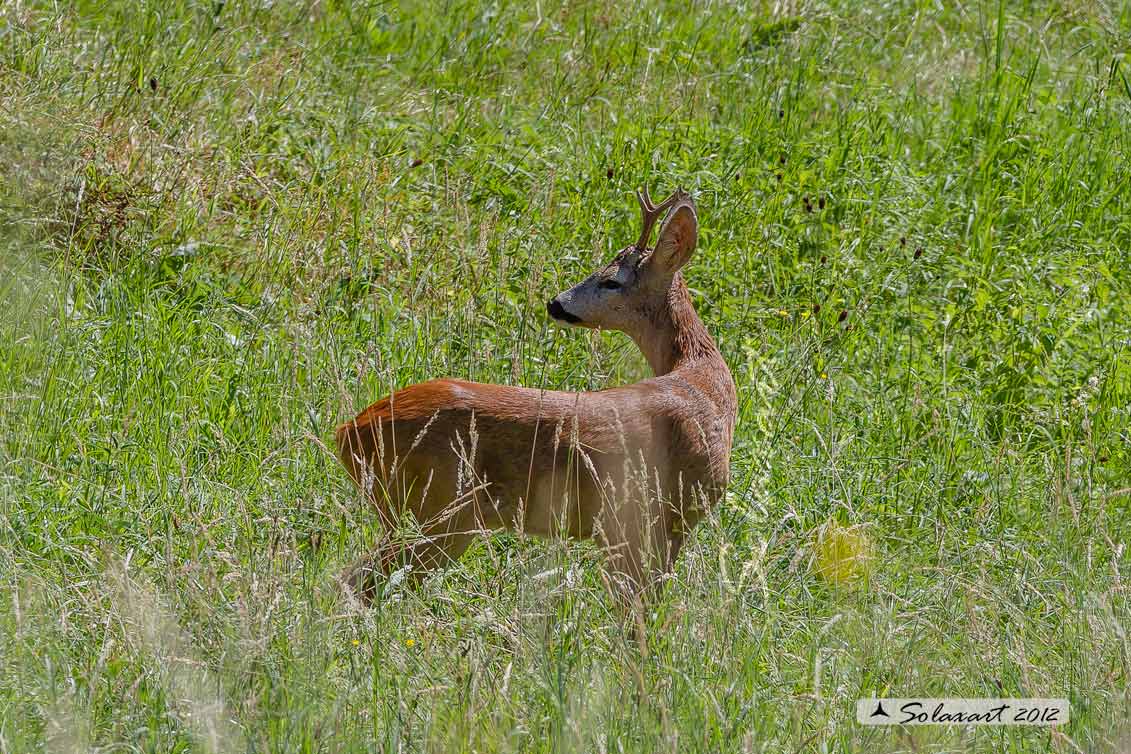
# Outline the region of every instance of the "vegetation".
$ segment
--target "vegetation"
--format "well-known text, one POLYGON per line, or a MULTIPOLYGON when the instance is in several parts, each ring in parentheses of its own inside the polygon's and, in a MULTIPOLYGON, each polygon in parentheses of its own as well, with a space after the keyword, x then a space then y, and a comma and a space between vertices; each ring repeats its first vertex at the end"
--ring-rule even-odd
POLYGON ((705 751, 1124 751, 1131 743, 1131 429, 1131 6, 1127 2, 962 4, 910 2, 687 3, 539 2, 151 2, 19 0, 0 5, 0 659, 0 752, 705 751), (586 390, 648 375, 627 338, 552 328, 543 303, 636 236, 636 186, 659 196, 681 185, 695 192, 702 226, 700 251, 687 270, 697 304, 733 368, 742 397, 729 500, 697 529, 636 644, 602 583, 593 546, 502 536, 480 542, 455 567, 412 590, 394 583, 370 611, 341 596, 337 577, 379 530, 327 446, 334 426, 391 389, 436 376, 586 390), (858 696, 1069 697, 1071 723, 1050 728, 864 728, 853 720, 858 696))

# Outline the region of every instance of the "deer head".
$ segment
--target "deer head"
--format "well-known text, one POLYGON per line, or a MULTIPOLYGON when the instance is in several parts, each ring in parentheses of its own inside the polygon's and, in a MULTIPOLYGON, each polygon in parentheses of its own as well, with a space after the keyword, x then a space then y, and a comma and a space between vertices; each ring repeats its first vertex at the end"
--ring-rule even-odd
POLYGON ((553 298, 547 304, 548 314, 557 322, 581 327, 618 330, 635 337, 652 327, 656 312, 664 310, 675 275, 694 253, 697 239, 697 220, 693 200, 687 192, 678 190, 657 205, 653 205, 646 189, 637 193, 642 215, 642 232, 637 242, 620 250, 610 262, 584 280, 553 298), (653 226, 666 209, 667 215, 654 248, 647 247, 653 226))

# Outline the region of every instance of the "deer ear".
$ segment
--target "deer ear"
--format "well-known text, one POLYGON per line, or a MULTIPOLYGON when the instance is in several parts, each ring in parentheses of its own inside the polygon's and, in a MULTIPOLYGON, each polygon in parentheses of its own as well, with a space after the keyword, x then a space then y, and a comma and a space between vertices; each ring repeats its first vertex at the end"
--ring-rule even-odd
POLYGON ((691 257, 695 249, 697 241, 697 220, 694 207, 689 197, 677 204, 669 213, 660 232, 656 245, 648 260, 650 266, 654 266, 655 271, 669 277, 674 275, 691 257))

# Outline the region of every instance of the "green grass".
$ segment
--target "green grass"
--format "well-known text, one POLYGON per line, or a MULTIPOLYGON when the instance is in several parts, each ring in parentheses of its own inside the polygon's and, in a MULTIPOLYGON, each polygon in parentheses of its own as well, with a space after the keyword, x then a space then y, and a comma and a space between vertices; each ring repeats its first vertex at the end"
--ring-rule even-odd
POLYGON ((45 2, 0 5, 0 753, 94 751, 1119 752, 1131 747, 1131 48, 1129 2, 996 4, 809 2, 772 4, 446 3, 45 2), (735 371, 741 403, 729 500, 698 528, 647 625, 647 653, 624 630, 592 547, 500 536, 477 544, 454 569, 363 611, 340 598, 335 579, 379 529, 327 448, 333 426, 395 387, 442 376, 584 390, 645 377, 644 363, 624 336, 563 331, 547 324, 543 303, 636 236, 635 186, 660 196, 680 184, 696 192, 702 244, 687 273, 700 311, 735 371), (870 695, 1069 697, 1072 721, 1061 729, 863 728, 853 721, 855 698, 870 695), (830 525, 862 526, 877 555, 869 575, 854 588, 827 584, 813 568, 818 533, 830 525))

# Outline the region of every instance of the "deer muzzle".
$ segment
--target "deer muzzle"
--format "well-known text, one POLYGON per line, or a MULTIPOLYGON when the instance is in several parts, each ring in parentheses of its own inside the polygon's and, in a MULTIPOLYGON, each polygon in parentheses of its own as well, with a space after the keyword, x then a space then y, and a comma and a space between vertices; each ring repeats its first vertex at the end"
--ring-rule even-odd
POLYGON ((566 310, 557 298, 553 298, 547 304, 547 310, 549 315, 552 319, 570 324, 577 324, 581 322, 581 318, 574 315, 566 310))

